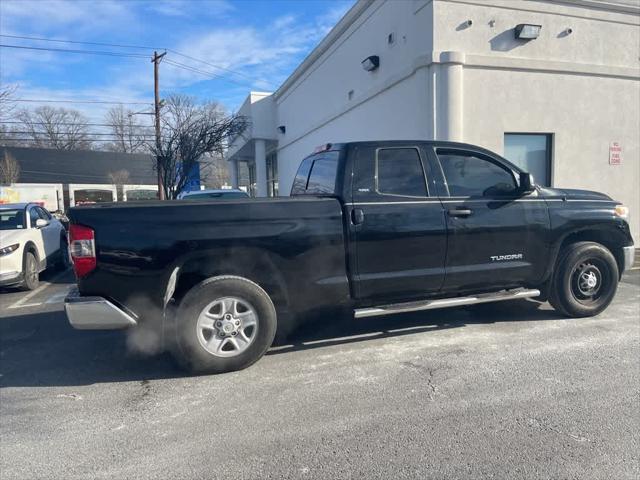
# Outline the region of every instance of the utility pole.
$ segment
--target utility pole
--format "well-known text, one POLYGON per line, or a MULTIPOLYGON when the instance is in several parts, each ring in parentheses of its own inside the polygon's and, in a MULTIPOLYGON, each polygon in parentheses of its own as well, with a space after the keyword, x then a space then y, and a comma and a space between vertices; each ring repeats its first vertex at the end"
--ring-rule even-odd
MULTIPOLYGON (((155 115, 155 126, 156 148, 159 153, 161 147, 160 113, 159 78, 159 64, 161 60, 166 54, 166 52, 158 55, 157 51, 154 51, 154 55, 151 62, 154 64, 154 93, 155 115)), ((165 200, 165 195, 163 185, 163 170, 159 155, 157 155, 156 160, 157 171, 158 193, 160 200, 165 200)))

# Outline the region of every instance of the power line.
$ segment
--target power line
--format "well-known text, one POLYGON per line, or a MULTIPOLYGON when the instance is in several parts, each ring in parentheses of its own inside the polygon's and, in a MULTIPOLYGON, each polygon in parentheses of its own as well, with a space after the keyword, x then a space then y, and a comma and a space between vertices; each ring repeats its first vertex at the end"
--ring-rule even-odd
MULTIPOLYGON (((11 131, 7 134, 25 135, 44 136, 48 136, 50 132, 42 131, 11 131)), ((76 135, 99 136, 113 136, 118 137, 113 133, 91 132, 84 133, 79 132, 75 132, 76 135)), ((144 134, 126 133, 125 136, 140 137, 154 137, 154 135, 144 134)), ((72 132, 55 132, 54 135, 66 136, 72 134, 72 132)))
POLYGON ((153 50, 158 47, 139 46, 135 45, 119 44, 96 42, 77 41, 37 37, 16 35, 0 34, 0 37, 30 40, 51 42, 73 44, 78 44, 100 46, 108 46, 112 47, 125 48, 144 49, 153 50))
MULTIPOLYGON (((64 122, 60 123, 56 123, 56 125, 65 126, 91 126, 110 127, 121 126, 121 124, 95 123, 69 123, 64 122)), ((37 122, 7 121, 0 121, 0 124, 18 124, 23 125, 27 123, 30 125, 48 125, 51 123, 43 122, 37 122)), ((152 128, 154 127, 149 125, 133 124, 123 124, 122 126, 126 127, 145 128, 152 128)))
POLYGON ((254 80, 252 77, 239 71, 218 65, 183 53, 173 49, 147 46, 124 44, 120 44, 101 42, 93 42, 57 39, 38 37, 16 35, 0 34, 1 37, 28 40, 49 42, 69 44, 87 45, 111 47, 150 50, 164 50, 193 61, 198 62, 223 71, 242 77, 253 82, 254 80))
POLYGON ((70 53, 81 54, 87 54, 109 56, 127 57, 136 58, 147 58, 147 55, 141 54, 130 54, 118 52, 103 51, 81 50, 54 48, 41 47, 25 46, 4 44, 0 44, 0 47, 5 48, 24 49, 28 50, 47 51, 70 53))
POLYGON ((210 66, 214 68, 222 70, 245 78, 253 82, 255 80, 248 75, 247 75, 236 70, 234 70, 211 63, 207 61, 190 56, 177 51, 172 49, 167 49, 167 51, 176 55, 210 66))
POLYGON ((165 63, 169 65, 189 71, 200 74, 206 77, 211 77, 219 79, 242 86, 250 85, 246 82, 240 82, 230 78, 215 73, 202 70, 192 66, 187 65, 167 59, 166 58, 165 63))
POLYGON ((104 104, 127 105, 153 105, 153 102, 124 102, 116 101, 94 100, 80 100, 62 99, 58 100, 36 99, 15 99, 11 101, 20 102, 49 103, 67 103, 90 104, 104 104))

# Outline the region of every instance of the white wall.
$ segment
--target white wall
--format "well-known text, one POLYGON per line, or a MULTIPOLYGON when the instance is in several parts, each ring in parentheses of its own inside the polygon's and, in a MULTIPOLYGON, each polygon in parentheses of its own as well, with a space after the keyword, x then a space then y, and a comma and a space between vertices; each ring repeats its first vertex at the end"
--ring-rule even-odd
POLYGON ((426 71, 421 70, 409 78, 378 94, 340 116, 312 131, 278 151, 280 195, 288 195, 293 179, 301 160, 313 152, 314 148, 330 141, 336 143, 351 141, 390 139, 408 139, 425 138, 429 129, 427 115, 430 107, 424 92, 427 80, 426 71))
POLYGON ((553 133, 553 186, 604 191, 632 208, 631 226, 636 240, 640 240, 640 145, 640 68, 640 15, 634 9, 611 11, 612 2, 602 2, 607 9, 593 8, 593 1, 566 0, 562 3, 516 0, 425 0, 399 1, 365 0, 355 7, 363 10, 355 20, 344 24, 339 36, 330 42, 325 41, 275 94, 275 125, 286 125, 286 134, 277 134, 280 194, 287 195, 300 161, 322 143, 382 139, 452 139, 478 144, 503 154, 504 132, 553 133), (541 37, 526 43, 515 39, 513 29, 517 23, 542 24, 541 37), (608 147, 614 141, 622 143, 623 165, 608 165, 608 147), (380 68, 375 72, 364 72, 359 62, 371 54, 380 56, 380 68), (387 45, 388 33, 395 34, 395 44, 387 45))
POLYGON ((329 49, 291 86, 275 93, 277 124, 286 126, 286 135, 278 135, 278 145, 280 195, 288 195, 298 163, 322 143, 376 139, 424 138, 429 133, 428 112, 431 107, 426 91, 428 79, 425 71, 415 71, 414 64, 417 57, 429 55, 432 49, 431 18, 431 0, 388 2, 375 0, 329 49), (379 55, 381 64, 377 71, 365 72, 360 62, 370 55, 379 55), (395 42, 389 46, 387 39, 389 34, 395 35, 395 42), (354 92, 349 100, 349 91, 354 92))

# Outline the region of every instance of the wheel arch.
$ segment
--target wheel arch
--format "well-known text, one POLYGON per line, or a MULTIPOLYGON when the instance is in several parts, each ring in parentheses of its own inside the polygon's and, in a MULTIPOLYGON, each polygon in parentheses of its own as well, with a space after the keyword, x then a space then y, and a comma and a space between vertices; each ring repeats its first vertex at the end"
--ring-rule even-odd
POLYGON ((208 278, 229 275, 245 278, 255 283, 265 290, 278 310, 287 310, 289 305, 289 295, 281 265, 281 260, 275 255, 261 249, 244 247, 236 247, 197 253, 175 264, 171 270, 175 280, 168 279, 167 289, 173 289, 173 293, 167 292, 165 303, 170 296, 178 303, 192 288, 208 278))
POLYGON ((570 245, 578 242, 587 241, 594 242, 602 245, 608 249, 613 255, 616 261, 619 271, 622 272, 624 268, 624 254, 622 249, 628 242, 627 237, 621 232, 614 228, 598 228, 589 227, 568 232, 556 243, 556 251, 554 256, 552 256, 553 262, 552 267, 556 265, 564 250, 570 245))
POLYGON ((40 253, 39 255, 38 249, 36 245, 33 241, 29 240, 25 244, 23 252, 23 261, 24 263, 24 258, 26 258, 26 253, 30 252, 34 254, 37 262, 40 262, 40 253))

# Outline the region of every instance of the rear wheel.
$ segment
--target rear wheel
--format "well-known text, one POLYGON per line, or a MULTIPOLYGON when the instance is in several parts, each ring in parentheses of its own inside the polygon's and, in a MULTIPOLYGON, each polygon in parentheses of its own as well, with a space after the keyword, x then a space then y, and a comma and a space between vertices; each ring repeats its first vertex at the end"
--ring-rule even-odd
POLYGON ((597 315, 607 308, 615 296, 619 278, 619 270, 613 254, 603 245, 593 242, 578 242, 568 246, 562 254, 552 282, 549 294, 549 301, 554 308, 564 314, 571 317, 584 317, 597 315))
POLYGON ((35 290, 39 285, 39 273, 38 264, 37 260, 35 256, 32 252, 26 252, 25 255, 23 264, 24 266, 24 279, 20 287, 24 290, 35 290))
POLYGON ((221 276, 204 281, 189 291, 181 302, 177 314, 176 330, 177 346, 174 352, 184 366, 197 373, 220 373, 243 369, 251 365, 261 358, 273 342, 276 329, 276 313, 273 303, 265 291, 258 285, 242 277, 230 276, 221 276))

